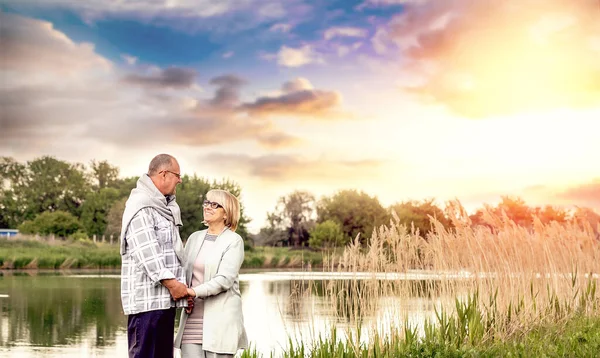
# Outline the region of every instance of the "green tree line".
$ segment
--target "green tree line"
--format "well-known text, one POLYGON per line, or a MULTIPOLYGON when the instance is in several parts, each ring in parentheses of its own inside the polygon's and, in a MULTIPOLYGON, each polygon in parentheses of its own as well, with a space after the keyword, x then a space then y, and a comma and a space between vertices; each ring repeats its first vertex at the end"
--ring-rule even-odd
MULTIPOLYGON (((242 236, 257 245, 324 248, 342 246, 357 238, 365 245, 375 229, 396 219, 408 228, 426 239, 434 229, 434 219, 445 230, 452 230, 454 219, 468 220, 469 224, 494 229, 493 217, 509 220, 520 226, 533 227, 535 217, 543 223, 587 222, 594 227, 600 222, 600 215, 588 208, 578 208, 570 211, 554 206, 532 207, 519 198, 505 197, 495 206, 485 205, 470 216, 453 203, 447 203, 442 208, 434 199, 401 201, 385 208, 376 197, 359 190, 342 190, 318 200, 311 192, 297 190, 280 198, 272 212, 268 212, 266 225, 256 235, 248 235, 247 228, 248 219, 241 200, 242 213, 239 231, 242 236)), ((5 156, 0 159, 0 227, 17 228, 22 232, 65 237, 118 236, 121 229, 121 218, 127 198, 138 177, 119 177, 119 168, 105 161, 91 161, 88 165, 68 163, 49 156, 45 156, 23 163, 5 156)), ((202 200, 206 193, 213 188, 225 189, 240 197, 243 189, 231 180, 211 181, 194 175, 185 175, 177 190, 177 200, 181 208, 184 226, 180 230, 182 238, 186 239, 192 232, 205 228, 203 224, 202 200)))
MULTIPOLYGON (((88 166, 78 163, 70 163, 48 156, 21 163, 9 157, 0 157, 0 227, 17 229, 21 232, 27 234, 55 235, 61 237, 87 237, 107 235, 114 235, 115 239, 120 235, 122 214, 130 191, 135 187, 138 177, 119 177, 119 168, 106 161, 92 160, 88 166)), ((203 221, 202 201, 206 193, 213 188, 225 189, 237 196, 241 196, 241 187, 231 180, 211 181, 195 175, 185 175, 177 190, 177 200, 180 206, 184 225, 179 232, 184 240, 193 232, 204 228, 203 221)), ((248 237, 246 226, 249 220, 246 216, 242 204, 242 214, 238 231, 244 237, 248 237)))
POLYGON ((520 198, 506 196, 495 206, 485 205, 469 216, 458 202, 448 202, 443 207, 436 204, 434 199, 416 201, 412 200, 399 202, 385 208, 377 198, 356 190, 341 190, 331 196, 325 196, 318 200, 311 193, 304 191, 295 191, 280 198, 274 210, 267 215, 267 224, 254 238, 256 245, 271 245, 300 247, 307 246, 318 248, 342 246, 357 238, 363 245, 367 243, 375 229, 396 219, 411 231, 417 233, 425 239, 434 231, 434 221, 438 222, 444 230, 451 231, 456 220, 466 221, 469 225, 487 228, 493 231, 495 227, 494 219, 509 220, 520 226, 532 228, 536 219, 545 224, 553 222, 564 224, 568 222, 582 224, 590 224, 595 230, 600 222, 600 216, 590 208, 578 207, 573 210, 552 206, 535 207, 529 206, 520 198))

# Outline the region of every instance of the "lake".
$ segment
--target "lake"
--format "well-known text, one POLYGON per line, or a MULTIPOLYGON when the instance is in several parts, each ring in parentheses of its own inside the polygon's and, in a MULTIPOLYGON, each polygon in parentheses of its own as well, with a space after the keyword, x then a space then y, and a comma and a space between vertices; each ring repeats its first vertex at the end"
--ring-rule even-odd
MULTIPOLYGON (((126 317, 122 312, 120 297, 120 280, 118 271, 82 271, 54 272, 0 271, 0 356, 12 358, 41 357, 45 358, 56 357, 64 358, 79 357, 127 357, 126 317)), ((240 276, 245 324, 250 342, 259 351, 267 354, 280 352, 290 337, 307 342, 320 333, 329 333, 332 323, 342 330, 348 321, 322 297, 323 285, 332 280, 347 280, 359 274, 333 275, 320 272, 244 271, 240 276), (302 294, 303 288, 312 284, 316 293, 310 295, 302 294)), ((366 317, 367 321, 387 324, 408 318, 411 323, 421 323, 428 317, 432 317, 434 308, 440 301, 440 297, 431 297, 426 292, 402 298, 384 297, 376 304, 377 309, 366 317)), ((415 271, 402 278, 414 281, 416 285, 428 280, 436 280, 435 275, 415 271)), ((363 278, 373 278, 367 274, 363 278)))

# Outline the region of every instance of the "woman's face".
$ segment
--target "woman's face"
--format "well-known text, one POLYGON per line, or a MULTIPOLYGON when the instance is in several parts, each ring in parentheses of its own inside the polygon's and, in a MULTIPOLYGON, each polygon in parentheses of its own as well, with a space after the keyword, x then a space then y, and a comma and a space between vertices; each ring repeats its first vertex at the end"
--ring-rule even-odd
POLYGON ((203 201, 203 206, 204 220, 209 224, 219 222, 224 222, 226 214, 223 207, 220 203, 214 202, 207 200, 203 201))

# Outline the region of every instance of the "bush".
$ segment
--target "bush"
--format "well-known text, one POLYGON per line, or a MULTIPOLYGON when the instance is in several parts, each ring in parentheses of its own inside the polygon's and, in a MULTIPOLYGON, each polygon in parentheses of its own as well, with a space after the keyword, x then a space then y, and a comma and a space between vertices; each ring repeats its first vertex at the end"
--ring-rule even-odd
POLYGON ((92 242, 86 233, 80 230, 70 235, 69 238, 70 239, 77 242, 88 242, 86 241, 92 242))
POLYGON ((343 233, 341 226, 336 221, 328 220, 316 225, 310 233, 309 246, 313 248, 334 247, 343 246, 347 244, 349 240, 349 237, 343 233))
POLYGON ((55 235, 59 237, 67 237, 81 230, 82 226, 76 217, 67 212, 61 211, 49 212, 47 211, 40 214, 32 221, 25 221, 18 228, 21 233, 26 234, 55 235))
POLYGON ((247 268, 258 268, 263 267, 265 261, 264 257, 262 257, 254 256, 250 258, 246 258, 244 261, 243 266, 247 268))

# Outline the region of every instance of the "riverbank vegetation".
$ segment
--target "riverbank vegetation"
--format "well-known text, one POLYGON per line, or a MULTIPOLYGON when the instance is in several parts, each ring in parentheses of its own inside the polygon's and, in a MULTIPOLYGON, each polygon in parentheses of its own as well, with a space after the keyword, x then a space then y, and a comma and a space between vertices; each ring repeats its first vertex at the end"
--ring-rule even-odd
MULTIPOLYGON (((119 252, 119 245, 100 242, 95 243, 87 238, 74 240, 51 239, 47 238, 41 239, 23 237, 19 238, 0 238, 0 269, 74 269, 85 268, 94 269, 121 268, 121 258, 119 252)), ((292 268, 302 270, 322 267, 324 255, 320 252, 282 247, 258 247, 246 251, 245 258, 242 268, 292 268)))
MULTIPOLYGON (((330 280, 321 285, 300 285, 300 294, 308 298, 320 294, 336 312, 336 317, 326 324, 331 328, 330 334, 321 334, 298 341, 289 341, 284 357, 505 357, 509 356, 594 357, 600 349, 600 295, 598 291, 600 247, 594 228, 587 224, 544 222, 536 219, 530 228, 517 225, 505 215, 496 215, 492 209, 481 213, 487 225, 473 227, 470 218, 457 202, 451 208, 452 231, 435 221, 433 231, 425 237, 401 224, 397 217, 390 225, 378 228, 366 247, 356 240, 338 257, 331 260, 324 270, 330 273, 355 272, 373 273, 372 278, 357 277, 349 280, 330 280), (435 314, 417 323, 409 317, 406 306, 416 299, 422 299, 435 307, 435 314), (430 274, 428 280, 407 279, 409 273, 426 272, 430 274)), ((255 352, 249 351, 247 356, 260 356, 255 352)))
POLYGON ((0 269, 45 269, 114 268, 120 267, 121 261, 118 245, 103 244, 101 243, 95 244, 89 240, 69 241, 60 240, 50 241, 23 239, 12 239, 0 238, 0 269))

